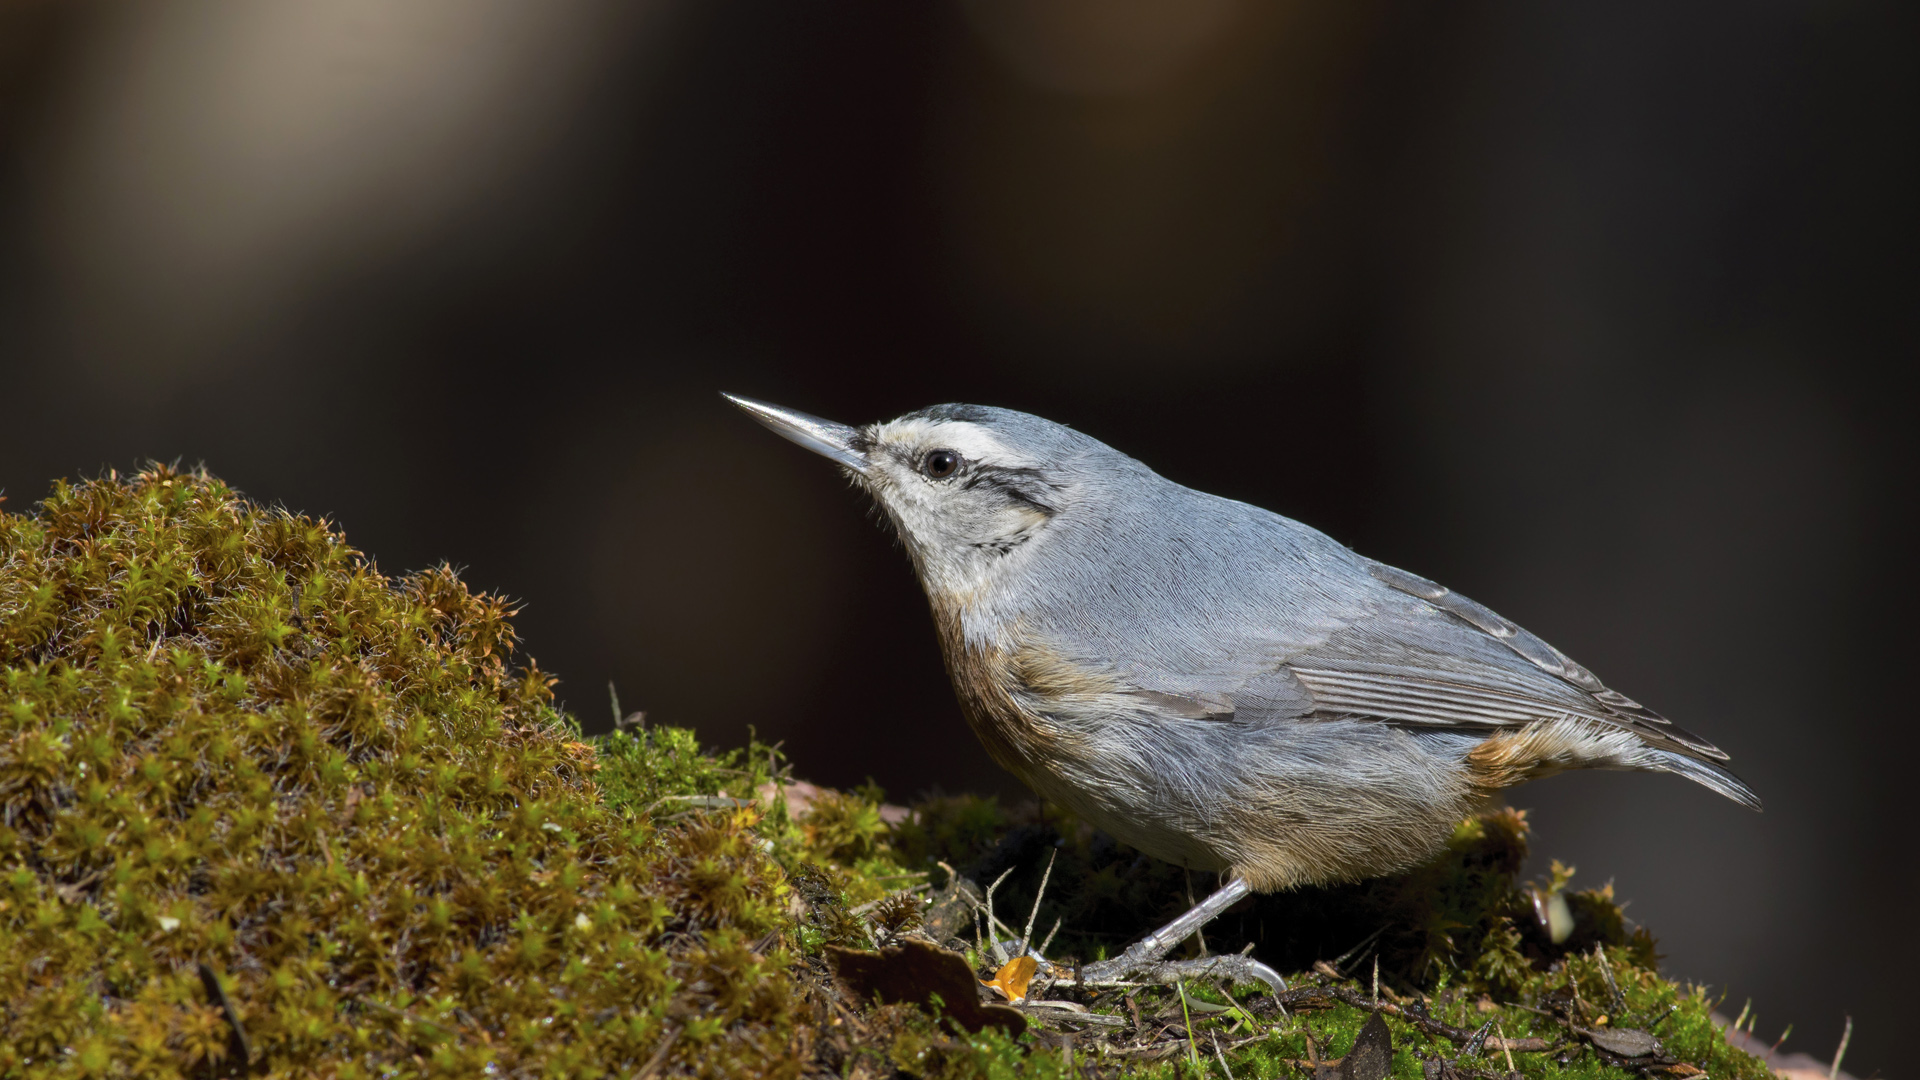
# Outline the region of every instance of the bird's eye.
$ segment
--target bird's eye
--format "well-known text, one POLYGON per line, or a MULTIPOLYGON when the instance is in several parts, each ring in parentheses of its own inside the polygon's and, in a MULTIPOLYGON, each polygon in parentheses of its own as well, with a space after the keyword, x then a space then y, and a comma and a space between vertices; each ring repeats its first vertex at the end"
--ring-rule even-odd
POLYGON ((957 452, 946 449, 935 449, 926 454, 923 465, 926 475, 935 479, 943 479, 953 476, 960 466, 961 458, 957 452))

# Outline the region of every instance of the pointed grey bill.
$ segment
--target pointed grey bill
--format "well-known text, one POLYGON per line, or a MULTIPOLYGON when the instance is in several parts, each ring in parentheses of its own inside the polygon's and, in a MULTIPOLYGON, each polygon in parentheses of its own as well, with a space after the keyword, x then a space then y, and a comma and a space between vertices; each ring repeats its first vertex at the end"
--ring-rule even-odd
POLYGON ((794 410, 722 392, 722 396, 751 416, 764 426, 787 439, 858 472, 865 472, 869 463, 865 454, 855 448, 856 429, 794 410))

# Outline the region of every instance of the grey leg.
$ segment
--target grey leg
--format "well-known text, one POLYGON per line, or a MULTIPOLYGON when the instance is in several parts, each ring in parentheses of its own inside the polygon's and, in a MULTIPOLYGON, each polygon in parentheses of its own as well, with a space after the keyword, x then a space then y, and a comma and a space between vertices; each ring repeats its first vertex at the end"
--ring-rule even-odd
POLYGON ((1181 916, 1135 943, 1117 958, 1084 966, 1079 973, 1081 983, 1136 981, 1168 983, 1184 978, 1212 975, 1243 982, 1262 981, 1277 992, 1286 988, 1282 977, 1270 967, 1245 956, 1217 956, 1188 961, 1163 961, 1167 952, 1251 891, 1249 884, 1236 878, 1181 916))

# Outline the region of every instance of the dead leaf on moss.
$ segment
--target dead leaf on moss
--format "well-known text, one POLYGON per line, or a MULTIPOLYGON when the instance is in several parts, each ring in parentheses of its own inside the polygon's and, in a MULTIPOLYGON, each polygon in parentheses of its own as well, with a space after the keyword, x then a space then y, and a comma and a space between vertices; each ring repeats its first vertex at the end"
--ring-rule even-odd
POLYGON ((877 998, 885 1004, 900 1003, 929 1008, 937 995, 946 1014, 971 1032, 995 1025, 1014 1035, 1026 1029, 1027 1021, 1018 1011, 1007 1006, 980 1002, 977 980, 963 955, 913 938, 875 952, 829 945, 826 949, 838 977, 850 997, 863 1002, 877 998))
POLYGON ((1381 1080, 1390 1072, 1393 1051, 1390 1033, 1381 1015, 1376 1012, 1368 1019, 1359 1032, 1352 1048, 1339 1065, 1338 1080, 1381 1080))
POLYGON ((998 970, 991 981, 983 981, 982 985, 997 992, 1011 1004, 1018 1004, 1026 998, 1032 980, 1037 970, 1037 963, 1031 956, 1023 955, 1011 959, 998 970))
POLYGON ((1601 1049, 1622 1057, 1635 1058, 1653 1055, 1661 1049, 1657 1038, 1647 1032, 1635 1029, 1602 1028, 1588 1029, 1574 1028, 1578 1033, 1584 1036, 1601 1049))

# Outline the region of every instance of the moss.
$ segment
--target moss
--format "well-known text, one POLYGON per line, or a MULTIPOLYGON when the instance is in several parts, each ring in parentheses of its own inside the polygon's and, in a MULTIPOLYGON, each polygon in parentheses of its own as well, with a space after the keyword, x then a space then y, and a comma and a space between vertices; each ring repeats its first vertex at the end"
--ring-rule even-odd
POLYGON ((617 732, 594 741, 602 767, 597 777, 604 803, 615 809, 662 819, 685 810, 713 807, 712 798, 751 801, 757 788, 785 776, 786 770, 777 750, 753 742, 750 747, 723 752, 703 751, 694 733, 684 729, 655 726, 617 732), (694 802, 708 796, 709 802, 694 802))
MULTIPOLYGON (((1331 994, 1368 999, 1377 956, 1384 999, 1468 1033, 1484 1025, 1516 1040, 1536 1036, 1559 1046, 1555 1054, 1515 1053, 1513 1063, 1524 1077, 1618 1079, 1641 1075, 1690 1076, 1689 1065, 1723 1080, 1765 1080, 1764 1064, 1727 1046, 1709 1019, 1713 1003, 1705 990, 1661 977, 1653 937, 1626 920, 1610 889, 1574 890, 1572 870, 1556 863, 1547 881, 1522 882, 1529 832, 1525 813, 1499 808, 1460 824, 1442 857, 1407 874, 1354 885, 1260 898, 1206 929, 1212 952, 1237 951, 1245 945, 1291 974, 1295 1004, 1283 1017, 1263 993, 1190 983, 1183 989, 1197 1008, 1151 1049, 1067 1025, 1014 1039, 992 1030, 967 1035, 894 1006, 865 1012, 865 1037, 831 1033, 815 1044, 814 1067, 834 1074, 957 1077, 1090 1074, 1176 1077, 1196 1072, 1183 1032, 1190 1021, 1202 1074, 1218 1071, 1215 1036, 1236 1078, 1311 1075, 1302 1063, 1346 1054, 1371 1011, 1331 994), (1614 1058, 1569 1033, 1565 1019, 1588 1029, 1637 1028, 1657 1034, 1672 1065, 1614 1058), (1565 896, 1574 921, 1566 938, 1555 944, 1542 914, 1554 894, 1565 896), (1313 967, 1346 952, 1342 968, 1313 967)), ((905 882, 947 880, 944 864, 972 882, 987 883, 1010 871, 995 894, 999 916, 1017 926, 1025 920, 1049 858, 1054 864, 1038 926, 1062 925, 1051 956, 1091 957, 1132 938, 1185 905, 1186 876, 1040 806, 1013 807, 974 797, 925 799, 899 827, 861 827, 857 844, 846 842, 845 822, 878 822, 880 791, 869 788, 830 796, 797 822, 768 819, 759 825, 802 897, 797 975, 815 998, 832 994, 819 953, 827 943, 868 946, 890 918, 908 924, 905 882), (890 897, 855 918, 854 907, 874 895, 890 897)), ((1460 1077, 1508 1074, 1508 1059, 1496 1049, 1462 1056, 1458 1044, 1399 1017, 1387 1021, 1395 1047, 1393 1076, 1425 1079, 1430 1063, 1445 1061, 1460 1077)), ((1109 1016, 1182 1016, 1174 988, 1063 994, 1109 1016)), ((756 744, 743 760, 769 762, 765 777, 784 778, 785 760, 756 744)), ((967 931, 947 940, 989 969, 967 931)), ((654 733, 660 747, 687 737, 654 733)))
POLYGON ((1287 1013, 1268 995, 1213 986, 1051 992, 1125 1023, 971 1034, 913 1007, 849 1001, 830 978, 826 946, 872 947, 911 932, 974 947, 970 894, 1006 874, 993 899, 1002 921, 1023 924, 1050 858, 1054 864, 1037 927, 1060 926, 1052 957, 1107 956, 1211 887, 1047 809, 966 797, 924 800, 905 824, 886 825, 878 787, 820 794, 797 820, 776 795, 792 776, 777 747, 712 752, 683 729, 648 726, 589 741, 552 704, 549 678, 515 656, 510 604, 469 590, 446 568, 389 579, 326 523, 255 506, 207 475, 161 469, 60 487, 32 513, 0 518, 0 1076, 497 1075, 1181 1076, 1218 1070, 1217 1050, 1239 1078, 1310 1075, 1303 1061, 1344 1055, 1369 1015, 1376 960, 1400 1077, 1506 1075, 1504 1053, 1463 1053, 1459 1030, 1549 1038, 1555 1053, 1515 1053, 1513 1065, 1528 1078, 1662 1076, 1760 1080, 1765 1068, 1718 1037, 1705 991, 1660 977, 1653 938, 1627 921, 1609 890, 1573 890, 1568 869, 1525 883, 1526 817, 1504 809, 1462 823, 1440 860, 1397 878, 1248 901, 1205 929, 1211 951, 1252 950, 1290 976, 1287 1013), (1566 1022, 1586 1030, 1642 1028, 1657 1032, 1675 1065, 1612 1058, 1566 1022), (1572 924, 1557 944, 1544 915, 1558 897, 1572 924))
MULTIPOLYGON (((1237 951, 1251 945, 1258 956, 1283 970, 1298 970, 1352 952, 1363 963, 1378 955, 1385 980, 1406 989, 1432 985, 1440 978, 1469 978, 1480 988, 1511 992, 1533 971, 1598 944, 1629 949, 1640 964, 1654 964, 1653 938, 1627 924, 1609 890, 1566 892, 1575 923, 1570 938, 1553 944, 1533 897, 1567 889, 1518 880, 1528 849, 1528 825, 1523 811, 1500 809, 1461 822, 1441 857, 1408 873, 1349 885, 1258 897, 1231 910, 1203 931, 1213 952, 1237 951)), ((996 894, 999 910, 1028 914, 1050 857, 1055 862, 1037 924, 1042 931, 1060 922, 1055 953, 1084 959, 1103 958, 1137 937, 1144 928, 1166 922, 1217 885, 1212 875, 1189 875, 1176 866, 1147 858, 1059 812, 1035 806, 1006 810, 991 800, 964 797, 931 800, 915 807, 916 818, 887 835, 882 849, 906 869, 925 870, 943 861, 978 883, 1009 875, 996 894)))
POLYGON ((388 579, 326 523, 252 505, 211 477, 158 468, 59 487, 33 514, 0 514, 0 1002, 0 1075, 203 1075, 238 1049, 196 972, 210 965, 246 1031, 255 1071, 288 1075, 599 1075, 636 1070, 666 1045, 664 1063, 753 1075, 798 1069, 787 1053, 795 1024, 782 937, 787 882, 754 833, 751 809, 664 823, 602 803, 595 754, 552 706, 548 678, 533 666, 513 667, 509 604, 468 590, 448 568, 388 579))

